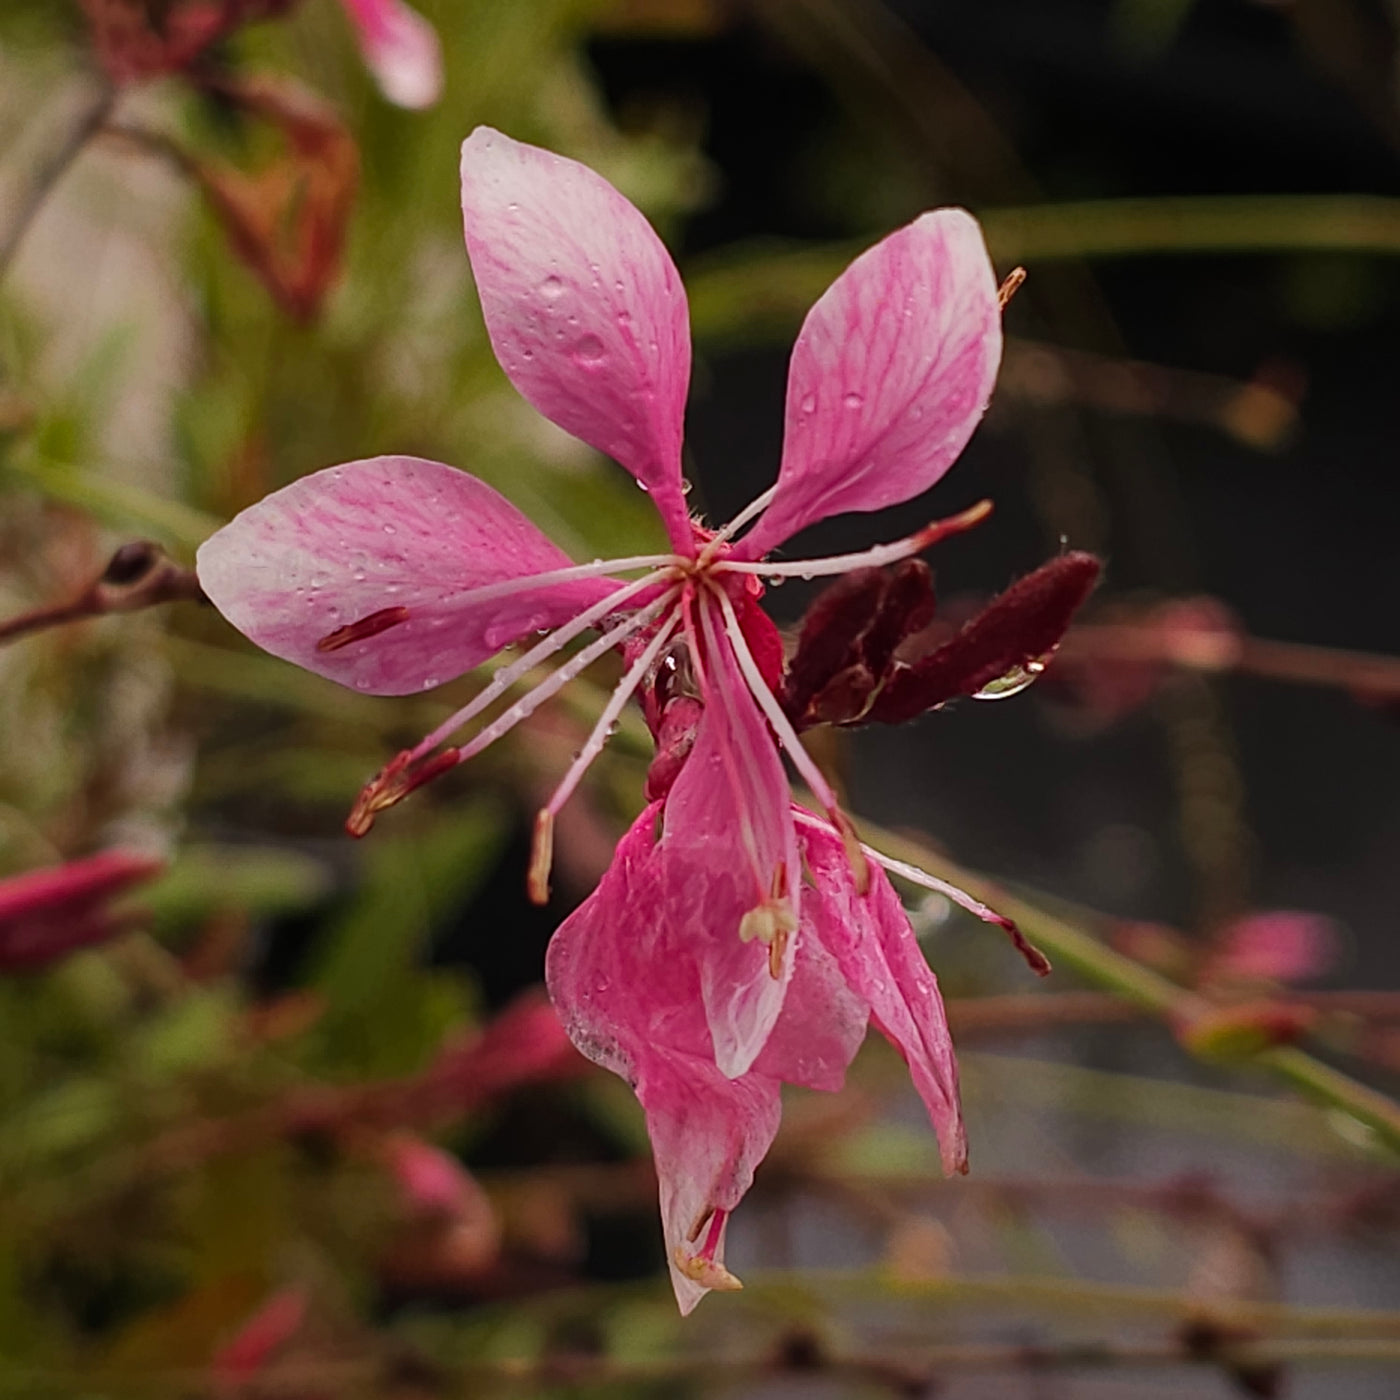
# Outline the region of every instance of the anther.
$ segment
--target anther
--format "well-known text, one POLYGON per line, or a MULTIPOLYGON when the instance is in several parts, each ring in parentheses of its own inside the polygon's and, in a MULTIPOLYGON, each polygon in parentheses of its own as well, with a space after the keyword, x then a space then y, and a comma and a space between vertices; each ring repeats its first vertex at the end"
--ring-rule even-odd
POLYGON ((316 650, 322 654, 339 650, 355 642, 372 638, 406 621, 410 615, 407 607, 400 605, 379 610, 363 618, 334 630, 318 640, 316 650))
POLYGON ((543 808, 536 815, 530 859, 527 877, 527 894, 533 904, 542 905, 547 903, 550 895, 549 878, 552 862, 554 823, 553 813, 547 808, 543 808))
POLYGON ((1007 276, 1001 284, 998 290, 997 297, 999 307, 1003 312, 1012 298, 1026 279, 1027 273, 1024 267, 1016 266, 1007 276))
POLYGON ((402 752, 376 775, 361 791, 345 824, 348 833, 358 839, 369 832, 378 813, 398 803, 418 788, 455 766, 459 759, 460 751, 454 747, 415 761, 411 751, 402 752))
POLYGON ((838 808, 832 807, 827 814, 841 838, 857 893, 862 896, 868 893, 870 886, 870 870, 860 840, 849 818, 838 808))

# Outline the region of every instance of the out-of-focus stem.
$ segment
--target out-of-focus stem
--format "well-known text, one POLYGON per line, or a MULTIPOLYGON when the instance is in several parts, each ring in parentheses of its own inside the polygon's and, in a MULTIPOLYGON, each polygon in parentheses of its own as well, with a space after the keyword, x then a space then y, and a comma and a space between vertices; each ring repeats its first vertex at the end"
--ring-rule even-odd
MULTIPOLYGON (((1187 1027, 1214 1004, 1109 947, 1084 930, 958 866, 924 843, 860 822, 861 833, 873 845, 956 884, 1012 919, 1033 942, 1047 951, 1057 966, 1071 969, 1090 982, 1152 1012, 1179 1028, 1187 1027)), ((1400 1154, 1400 1103, 1292 1047, 1261 1050, 1250 1062, 1266 1067, 1312 1098, 1341 1111, 1365 1126, 1388 1150, 1400 1154)))
POLYGON ((1064 641, 1062 656, 1075 659, 1169 664, 1181 669, 1207 673, 1231 672, 1299 684, 1341 688, 1376 697, 1400 697, 1400 658, 1306 644, 1242 637, 1206 637, 1199 648, 1191 646, 1189 636, 1152 626, 1114 623, 1081 625, 1072 629, 1064 641))
POLYGON ((78 156, 106 122, 116 102, 116 90, 105 81, 86 103, 64 138, 33 170, 17 198, 14 210, 0 231, 0 281, 4 278, 25 237, 49 196, 78 156))

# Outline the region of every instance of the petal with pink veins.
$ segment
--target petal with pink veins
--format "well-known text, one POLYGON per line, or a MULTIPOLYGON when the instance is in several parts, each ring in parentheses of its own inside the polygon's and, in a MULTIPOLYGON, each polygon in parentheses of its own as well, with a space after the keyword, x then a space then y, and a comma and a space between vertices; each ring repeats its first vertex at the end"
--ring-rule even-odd
POLYGON ((682 487, 680 454, 690 362, 687 302, 680 278, 664 245, 642 215, 602 177, 581 164, 481 126, 463 144, 461 168, 465 236, 486 324, 498 361, 518 391, 548 419, 619 462, 650 492, 676 548, 689 556, 696 552, 682 487))
POLYGON ((203 543, 196 558, 200 585, 222 614, 261 648, 314 672, 367 693, 390 695, 418 692, 466 672, 505 646, 533 632, 561 624, 622 585, 605 577, 531 587, 484 600, 463 599, 469 590, 571 566, 572 561, 495 490, 465 473, 440 463, 404 456, 386 456, 332 467, 306 476, 248 508, 203 543))
POLYGON ((966 1136, 960 1109, 957 1066, 938 984, 919 946, 906 913, 883 870, 871 864, 869 892, 864 896, 857 894, 841 838, 826 823, 809 814, 799 812, 799 834, 805 860, 816 888, 803 901, 815 934, 835 958, 850 989, 870 1005, 872 1022, 903 1055, 937 1133, 945 1173, 967 1170, 966 1136))
POLYGON ((746 686, 730 646, 702 607, 707 656, 700 679, 705 705, 692 750, 666 800, 661 850, 667 868, 661 891, 668 904, 666 916, 700 959, 701 990, 719 1069, 731 1078, 743 1074, 754 1062, 779 1016, 792 972, 795 938, 780 935, 775 977, 770 944, 757 937, 745 941, 741 934, 746 916, 768 904, 776 915, 786 912, 796 933, 801 881, 787 779, 765 721, 746 686))
POLYGON ((419 109, 434 105, 441 95, 443 83, 443 62, 439 39, 432 25, 402 0, 341 0, 355 26, 364 60, 387 100, 403 108, 419 109))
POLYGON ((993 388, 1001 352, 1001 319, 995 277, 978 224, 965 210, 944 209, 926 213, 858 257, 811 309, 793 349, 787 390, 784 447, 775 499, 750 532, 735 547, 735 558, 758 559, 806 526, 835 513, 873 510, 914 497, 935 483, 959 455, 983 415, 993 388))
POLYGON ((668 915, 675 902, 662 887, 667 872, 655 846, 660 804, 656 802, 644 810, 618 844, 614 857, 595 891, 563 922, 550 941, 545 965, 549 994, 571 1040, 583 1055, 636 1085, 641 1065, 652 1047, 662 1045, 700 1060, 711 1056, 710 1039, 701 1000, 696 948, 678 940, 668 915))
POLYGON ((689 1314, 711 1286, 683 1268, 683 1261, 703 1252, 722 1278, 728 1278, 723 1262, 727 1217, 751 1186, 754 1173, 776 1135, 781 1113, 779 1081, 752 1073, 730 1080, 711 1061, 689 1058, 677 1059, 660 1050, 647 1058, 635 1089, 645 1112, 658 1176, 662 1220, 672 1281, 682 1315, 689 1314))

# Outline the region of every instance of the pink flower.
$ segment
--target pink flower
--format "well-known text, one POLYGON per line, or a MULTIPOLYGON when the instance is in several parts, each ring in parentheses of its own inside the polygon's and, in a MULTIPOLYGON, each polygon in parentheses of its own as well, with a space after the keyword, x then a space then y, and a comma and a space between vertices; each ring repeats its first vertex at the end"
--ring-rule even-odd
POLYGON ((42 967, 77 949, 105 941, 129 929, 130 920, 108 906, 119 894, 159 873, 164 866, 161 860, 131 851, 114 850, 0 881, 0 971, 26 971, 42 967))
POLYGON ((340 0, 356 28, 363 57, 385 97, 398 106, 415 109, 431 106, 440 98, 443 82, 442 54, 436 30, 420 15, 401 0, 340 0))
POLYGON ((639 692, 660 752, 647 789, 654 801, 624 839, 600 888, 559 931, 549 957, 550 989, 580 1050, 630 1078, 647 1112, 662 1182, 663 1213, 677 1294, 687 1311, 709 1287, 735 1284, 722 1263, 725 1224, 777 1128, 779 1081, 836 1087, 871 1017, 903 1052, 938 1129, 947 1169, 965 1165, 955 1067, 937 989, 890 884, 862 849, 775 695, 782 678, 782 644, 759 604, 763 578, 827 575, 904 558, 984 517, 986 505, 861 555, 788 563, 764 558, 802 528, 834 513, 875 509, 918 495, 941 477, 975 430, 992 390, 1002 343, 996 281, 976 222, 960 209, 929 212, 861 255, 812 308, 793 351, 778 482, 717 533, 690 520, 681 473, 681 438, 690 356, 685 294, 669 255, 642 215, 588 168, 481 128, 463 144, 462 173, 466 240, 492 345, 512 384, 549 419, 622 464, 650 494, 670 535, 671 553, 575 565, 494 490, 438 462, 391 456, 325 469, 270 496, 213 536, 199 551, 199 581, 227 619, 265 649, 362 691, 398 695, 432 687, 517 642, 531 641, 468 705, 368 784, 349 821, 356 835, 415 787, 484 749, 608 649, 622 648, 627 672, 539 821, 530 892, 545 898, 553 817, 580 781, 631 694, 639 692), (439 747, 534 667, 591 627, 601 634, 461 747, 439 747), (791 805, 779 745, 825 809, 826 821, 791 805))

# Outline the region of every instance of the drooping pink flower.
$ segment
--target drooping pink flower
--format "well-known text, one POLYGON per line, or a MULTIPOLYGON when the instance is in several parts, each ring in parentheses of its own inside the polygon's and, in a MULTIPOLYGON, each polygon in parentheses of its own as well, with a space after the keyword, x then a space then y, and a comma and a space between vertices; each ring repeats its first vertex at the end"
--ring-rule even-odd
POLYGON ((109 906, 120 894, 161 872, 163 861, 134 851, 112 850, 0 881, 0 971, 27 971, 46 966, 73 951, 106 941, 131 927, 129 918, 109 906))
POLYGON ((670 537, 671 553, 575 565, 497 493, 463 472, 418 458, 384 457, 330 468, 294 483, 244 512, 199 550, 200 583, 228 620, 268 651, 364 692, 401 695, 431 687, 544 630, 465 707, 366 786, 348 824, 355 835, 414 788, 484 749, 608 649, 622 649, 627 672, 538 822, 531 895, 545 897, 554 815, 576 787, 630 696, 639 691, 660 752, 647 789, 653 804, 624 839, 601 887, 561 929, 550 957, 549 984, 578 1048, 634 1082, 653 1130, 676 1293, 688 1311, 708 1287, 734 1282, 722 1264, 725 1223, 776 1129, 780 1081, 835 1087, 872 1017, 904 1053, 937 1127, 947 1168, 965 1163, 954 1063, 936 985, 887 880, 867 859, 781 704, 782 644, 759 603, 764 577, 831 575, 905 558, 986 516, 986 505, 864 554, 789 564, 765 558, 799 530, 835 512, 874 510, 916 496, 942 477, 976 428, 992 389, 1002 344, 996 282, 976 221, 960 209, 929 212, 860 256, 813 307, 794 347, 788 385, 785 442, 777 483, 718 532, 690 520, 681 473, 681 437, 690 358, 685 294, 669 255, 642 215, 587 167, 480 128, 463 145, 462 172, 465 237, 492 345, 512 384, 549 419, 622 464, 650 494, 670 537), (462 746, 441 747, 525 674, 591 627, 601 634, 462 746), (816 796, 825 821, 791 805, 780 746, 816 796))

